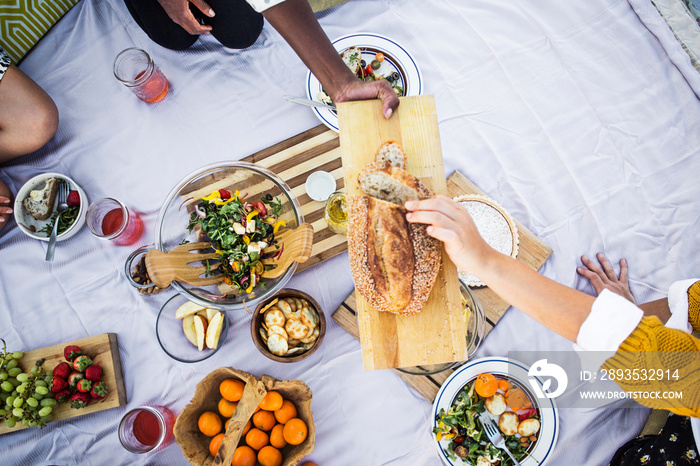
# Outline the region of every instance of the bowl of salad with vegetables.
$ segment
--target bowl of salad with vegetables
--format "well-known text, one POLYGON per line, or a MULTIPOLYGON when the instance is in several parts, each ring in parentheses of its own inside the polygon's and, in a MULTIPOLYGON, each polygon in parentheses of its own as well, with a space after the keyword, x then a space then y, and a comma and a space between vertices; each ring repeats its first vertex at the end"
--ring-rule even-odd
POLYGON ((155 247, 166 252, 181 244, 208 241, 218 258, 202 262, 206 269, 205 276, 215 276, 221 279, 219 284, 202 287, 193 286, 179 282, 172 282, 175 289, 189 299, 206 307, 229 310, 247 307, 252 310, 258 301, 272 295, 284 286, 296 270, 296 262, 279 278, 269 279, 264 277, 264 272, 277 266, 273 263, 284 253, 284 244, 276 238, 280 232, 304 223, 300 205, 288 185, 277 175, 264 167, 245 162, 225 162, 204 167, 185 177, 168 195, 161 210, 156 231, 155 247))

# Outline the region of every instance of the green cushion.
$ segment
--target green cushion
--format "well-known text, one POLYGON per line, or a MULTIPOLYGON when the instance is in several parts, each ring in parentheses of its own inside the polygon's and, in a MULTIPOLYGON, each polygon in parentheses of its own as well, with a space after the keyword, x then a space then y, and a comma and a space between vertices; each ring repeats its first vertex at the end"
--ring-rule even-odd
POLYGON ((18 63, 26 54, 43 36, 54 24, 58 22, 69 9, 80 0, 0 0, 0 45, 6 50, 13 62, 18 63))

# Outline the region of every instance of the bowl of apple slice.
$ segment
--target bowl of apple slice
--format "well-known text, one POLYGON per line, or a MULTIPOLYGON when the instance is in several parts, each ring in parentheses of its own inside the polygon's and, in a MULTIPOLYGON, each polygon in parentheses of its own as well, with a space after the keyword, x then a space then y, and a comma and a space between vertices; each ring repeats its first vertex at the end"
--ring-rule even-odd
POLYGON ((161 308, 156 321, 156 333, 160 346, 167 355, 177 361, 185 363, 192 363, 204 360, 216 353, 226 340, 229 321, 226 312, 218 310, 206 308, 189 300, 184 295, 176 294, 167 301, 161 308))

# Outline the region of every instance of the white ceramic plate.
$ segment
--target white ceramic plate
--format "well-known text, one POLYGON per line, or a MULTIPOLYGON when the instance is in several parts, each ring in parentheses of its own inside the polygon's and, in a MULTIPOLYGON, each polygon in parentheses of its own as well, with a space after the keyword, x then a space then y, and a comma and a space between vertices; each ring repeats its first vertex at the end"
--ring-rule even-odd
MULTIPOLYGON (((441 409, 447 411, 463 387, 473 381, 479 374, 486 373, 515 382, 528 393, 540 416, 541 428, 537 435, 538 438, 533 449, 528 457, 521 461, 521 466, 543 466, 552 453, 558 436, 559 426, 559 417, 554 399, 538 400, 532 394, 528 381, 528 368, 525 364, 504 358, 489 357, 472 361, 454 372, 444 383, 437 394, 433 406, 433 424, 430 429, 437 426, 437 416, 441 409)), ((458 458, 453 463, 443 449, 449 445, 450 439, 434 443, 444 464, 452 466, 463 466, 471 464, 458 458)), ((542 380, 535 378, 541 387, 542 380)), ((496 421, 498 417, 492 416, 496 421)))
MULTIPOLYGON (((56 173, 43 173, 32 178, 24 184, 15 197, 13 209, 15 220, 19 227, 26 235, 39 240, 48 242, 49 237, 43 233, 39 233, 39 230, 47 224, 50 220, 37 220, 27 213, 21 202, 29 195, 30 191, 43 188, 45 184, 45 180, 52 177, 60 178, 68 182, 71 190, 76 190, 79 194, 81 202, 79 212, 77 218, 68 230, 57 236, 57 241, 63 241, 75 235, 84 225, 88 206, 88 199, 84 191, 70 178, 62 174, 56 173), (33 225, 35 231, 30 230, 33 225)), ((55 211, 59 199, 56 199, 55 211)))
MULTIPOLYGON (((352 46, 358 46, 362 51, 362 59, 369 64, 378 52, 384 53, 385 58, 380 67, 374 71, 376 75, 386 76, 398 71, 400 78, 400 86, 404 88, 404 96, 414 96, 422 94, 422 78, 418 66, 412 57, 403 47, 393 40, 381 35, 370 33, 357 33, 338 38, 332 43, 339 53, 352 46)), ((314 107, 313 110, 317 117, 327 126, 334 131, 338 132, 338 121, 337 114, 331 109, 314 107)), ((309 72, 307 76, 307 97, 312 100, 318 101, 318 93, 322 91, 322 86, 315 76, 309 72)))

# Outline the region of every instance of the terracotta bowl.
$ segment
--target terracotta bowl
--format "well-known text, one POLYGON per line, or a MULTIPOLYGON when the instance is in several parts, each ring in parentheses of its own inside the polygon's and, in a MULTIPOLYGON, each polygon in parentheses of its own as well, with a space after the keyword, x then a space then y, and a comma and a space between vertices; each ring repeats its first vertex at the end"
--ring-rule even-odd
POLYGON ((326 320, 322 309, 316 300, 306 293, 298 290, 288 289, 284 289, 267 300, 258 303, 251 320, 251 336, 254 343, 258 350, 264 355, 270 359, 278 362, 287 363, 297 362, 310 356, 321 344, 325 335, 326 329, 326 320), (279 356, 272 353, 262 338, 260 330, 262 328, 264 316, 261 311, 275 299, 279 300, 285 298, 296 298, 303 299, 309 302, 317 312, 319 319, 318 327, 319 329, 319 335, 311 347, 303 353, 285 356, 279 356))
MULTIPOLYGON (((193 398, 178 416, 174 428, 174 436, 187 461, 196 466, 223 465, 230 465, 236 448, 243 443, 242 434, 243 428, 253 415, 262 398, 271 390, 279 392, 284 399, 292 401, 297 409, 297 417, 304 421, 308 428, 307 438, 300 445, 288 445, 281 450, 283 459, 282 466, 293 466, 315 449, 315 426, 311 409, 312 393, 308 386, 300 380, 278 380, 267 375, 256 377, 246 372, 228 367, 223 367, 213 371, 197 384, 193 398), (238 379, 246 384, 243 394, 234 412, 216 457, 212 457, 209 451, 210 438, 200 432, 198 426, 199 416, 206 411, 218 412, 218 403, 221 398, 219 386, 224 379, 238 379)), ((222 418, 222 424, 227 420, 222 418)))

